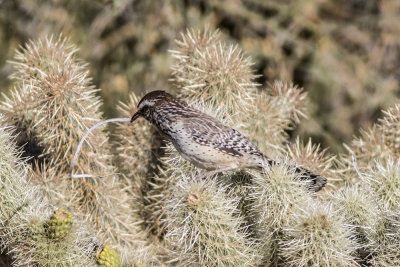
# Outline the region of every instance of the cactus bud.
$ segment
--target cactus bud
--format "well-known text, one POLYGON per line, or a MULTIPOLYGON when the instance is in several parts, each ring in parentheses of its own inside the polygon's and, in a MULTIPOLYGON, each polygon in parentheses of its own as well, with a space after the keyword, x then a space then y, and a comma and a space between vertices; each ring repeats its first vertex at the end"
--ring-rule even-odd
POLYGON ((46 226, 47 234, 49 238, 56 240, 60 240, 66 237, 70 231, 72 227, 72 216, 70 212, 63 210, 58 210, 54 212, 54 213, 50 218, 46 226))
POLYGON ((106 245, 94 256, 96 257, 96 261, 99 267, 119 267, 121 262, 120 257, 117 251, 107 245, 106 245))

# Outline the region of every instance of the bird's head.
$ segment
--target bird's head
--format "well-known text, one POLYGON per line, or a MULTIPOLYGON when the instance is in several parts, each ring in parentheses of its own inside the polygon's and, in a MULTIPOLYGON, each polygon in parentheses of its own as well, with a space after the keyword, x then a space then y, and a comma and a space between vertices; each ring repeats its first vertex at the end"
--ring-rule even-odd
POLYGON ((164 91, 158 90, 160 91, 153 91, 145 95, 139 102, 137 108, 137 112, 132 116, 131 121, 131 122, 135 121, 138 117, 143 117, 147 120, 151 121, 152 117, 153 114, 155 110, 164 104, 174 100, 174 99, 171 95, 164 91))

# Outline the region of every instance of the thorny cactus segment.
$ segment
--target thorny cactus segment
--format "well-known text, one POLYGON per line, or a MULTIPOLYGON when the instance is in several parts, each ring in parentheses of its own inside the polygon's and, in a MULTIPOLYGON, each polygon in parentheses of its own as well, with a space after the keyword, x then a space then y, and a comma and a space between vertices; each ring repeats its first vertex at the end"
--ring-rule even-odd
POLYGON ((253 203, 253 208, 254 214, 257 219, 257 223, 268 228, 265 232, 265 235, 269 233, 271 229, 279 230, 289 219, 288 215, 292 212, 292 208, 297 205, 304 205, 311 200, 311 196, 308 192, 299 174, 294 171, 288 164, 282 163, 284 164, 275 165, 263 170, 262 172, 252 172, 252 180, 251 191, 252 191, 248 197, 253 203))
POLYGON ((286 164, 279 164, 266 169, 261 172, 252 172, 252 183, 250 186, 250 192, 247 198, 251 203, 251 214, 255 224, 256 230, 260 236, 260 241, 263 246, 264 260, 273 265, 278 264, 279 260, 278 256, 279 246, 278 242, 281 237, 283 227, 287 224, 289 220, 292 220, 293 209, 309 205, 309 203, 314 201, 309 194, 304 184, 300 179, 299 174, 296 174, 292 168, 286 164))
POLYGON ((273 97, 275 101, 280 107, 281 116, 284 118, 287 118, 291 120, 295 123, 299 123, 301 118, 306 118, 306 107, 305 103, 307 99, 307 93, 303 92, 303 89, 298 87, 292 83, 285 83, 281 81, 274 81, 273 83, 269 83, 266 89, 269 94, 273 97))
POLYGON ((60 240, 66 237, 71 230, 72 226, 72 216, 70 212, 63 210, 56 210, 52 215, 46 225, 46 229, 48 237, 55 240, 60 240))
POLYGON ((376 234, 373 239, 373 256, 370 261, 373 266, 398 266, 400 262, 398 255, 398 251, 400 250, 399 240, 400 232, 400 208, 400 159, 394 159, 390 156, 374 162, 370 169, 363 175, 363 181, 368 190, 372 192, 377 202, 376 206, 380 211, 379 215, 375 217, 376 223, 373 230, 376 234))
POLYGON ((350 166, 350 169, 353 169, 352 157, 354 157, 360 169, 365 169, 369 167, 370 163, 377 159, 389 157, 393 154, 391 150, 387 148, 383 140, 384 140, 381 132, 376 125, 366 130, 363 129, 360 131, 361 135, 359 138, 355 138, 349 146, 345 145, 348 152, 341 161, 346 165, 350 166))
POLYGON ((342 215, 329 204, 322 204, 315 200, 293 212, 292 218, 283 229, 279 254, 284 258, 284 266, 352 266, 356 265, 353 256, 357 248, 354 238, 354 230, 352 226, 346 224, 342 215))
POLYGON ((60 88, 66 85, 61 83, 73 80, 75 85, 77 80, 77 79, 71 77, 76 75, 84 79, 87 78, 87 73, 86 66, 82 64, 79 64, 74 56, 78 49, 65 38, 60 37, 56 38, 51 37, 47 39, 35 41, 32 40, 27 43, 24 48, 16 52, 15 61, 11 62, 15 65, 15 72, 9 77, 23 82, 31 79, 36 85, 43 85, 49 82, 56 77, 62 77, 65 79, 55 79, 60 81, 60 88))
POLYGON ((285 129, 289 129, 290 121, 288 118, 281 116, 280 105, 274 101, 272 97, 264 91, 259 93, 255 101, 255 107, 249 112, 241 113, 239 116, 243 122, 240 130, 256 145, 258 146, 261 151, 265 152, 270 157, 274 157, 280 154, 280 145, 284 143, 287 139, 287 135, 285 129))
POLYGON ((354 226, 356 234, 356 240, 359 245, 358 252, 358 257, 359 261, 365 261, 375 249, 377 245, 377 230, 380 219, 376 219, 381 217, 381 211, 379 210, 375 196, 372 192, 368 192, 361 184, 356 184, 351 186, 342 188, 337 192, 330 194, 330 200, 333 201, 335 208, 341 212, 345 216, 346 223, 354 226))
POLYGON ((400 204, 400 159, 394 160, 390 157, 380 162, 375 162, 375 164, 371 169, 365 176, 366 181, 369 186, 375 194, 378 200, 387 211, 395 211, 399 210, 400 204))
POLYGON ((374 245, 373 256, 370 262, 373 266, 400 266, 400 260, 399 256, 400 246, 399 238, 400 234, 400 212, 398 209, 397 211, 385 212, 382 213, 378 221, 377 226, 375 230, 377 233, 374 245))
POLYGON ((140 177, 135 179, 143 179, 147 185, 146 190, 143 194, 143 199, 145 207, 143 211, 147 227, 160 239, 163 239, 167 231, 166 226, 168 222, 165 218, 165 203, 171 196, 171 188, 174 188, 177 181, 179 181, 181 176, 196 175, 195 167, 190 163, 181 157, 174 147, 171 142, 167 142, 164 148, 164 155, 160 160, 159 173, 151 177, 140 177))
POLYGON ((296 86, 292 84, 275 81, 274 83, 270 83, 267 88, 256 95, 255 106, 247 112, 243 113, 239 116, 243 123, 242 129, 256 145, 270 157, 276 157, 281 153, 280 146, 287 141, 288 137, 286 131, 292 128, 293 123, 299 123, 301 118, 306 116, 305 106, 306 94, 296 86))
POLYGON ((400 105, 395 105, 395 106, 385 111, 383 111, 384 115, 383 119, 380 120, 379 127, 383 134, 384 138, 384 142, 387 147, 392 151, 393 157, 400 158, 400 105))
POLYGON ((256 90, 255 76, 251 68, 253 63, 249 57, 244 56, 241 50, 238 46, 231 45, 231 46, 220 40, 218 32, 214 33, 197 31, 188 29, 187 33, 182 35, 182 40, 177 41, 178 46, 177 50, 171 51, 172 55, 176 60, 172 67, 173 73, 173 81, 180 90, 180 96, 191 104, 198 102, 216 101, 217 106, 221 106, 230 114, 249 110, 254 102, 256 90))
POLYGON ((351 145, 347 147, 350 153, 356 157, 361 167, 369 167, 374 160, 383 159, 390 157, 396 159, 400 158, 400 105, 398 104, 393 107, 383 112, 385 116, 375 125, 369 129, 361 132, 361 137, 353 141, 351 145))
MULTIPOLYGON (((18 52, 13 63, 16 71, 10 76, 20 82, 12 93, 11 97, 6 99, 2 104, 0 108, 6 115, 8 121, 28 134, 28 140, 34 139, 38 140, 38 146, 43 147, 43 155, 50 155, 54 158, 58 158, 58 166, 62 169, 67 169, 76 143, 93 122, 101 120, 101 113, 99 109, 101 102, 95 94, 96 90, 91 83, 88 73, 87 66, 76 58, 76 47, 68 43, 68 39, 60 38, 50 38, 43 41, 32 41, 18 52)), ((89 138, 87 149, 98 153, 100 145, 107 141, 104 134, 96 134, 102 131, 100 129, 89 138)), ((90 153, 86 153, 82 158, 81 166, 91 164, 91 168, 98 168, 104 164, 90 153)))
POLYGON ((95 256, 97 264, 100 267, 120 267, 121 262, 120 257, 117 251, 106 244, 99 252, 97 252, 95 256))
POLYGON ((76 266, 95 266, 94 261, 89 257, 95 237, 91 236, 81 224, 75 226, 74 233, 66 240, 62 242, 55 242, 47 237, 43 223, 50 215, 53 208, 43 195, 40 188, 28 184, 30 169, 19 157, 21 152, 16 150, 14 132, 10 130, 10 127, 5 127, 4 117, 0 116, 0 203, 1 208, 0 219, 0 248, 9 251, 13 261, 13 266, 59 266, 63 265, 76 266))
POLYGON ((193 55, 197 50, 207 49, 212 47, 217 43, 221 41, 221 35, 219 30, 212 31, 207 29, 202 31, 198 30, 190 29, 185 33, 181 33, 181 39, 175 41, 179 47, 179 51, 172 50, 171 53, 176 53, 188 56, 189 57, 193 55))
POLYGON ((175 250, 177 256, 176 260, 180 262, 183 266, 193 266, 197 265, 204 266, 254 266, 258 262, 258 258, 255 254, 255 249, 247 235, 246 230, 242 228, 243 221, 238 215, 237 204, 237 200, 228 198, 225 192, 227 189, 213 181, 206 180, 198 181, 192 181, 187 177, 181 177, 166 204, 166 212, 168 227, 167 239, 175 250))

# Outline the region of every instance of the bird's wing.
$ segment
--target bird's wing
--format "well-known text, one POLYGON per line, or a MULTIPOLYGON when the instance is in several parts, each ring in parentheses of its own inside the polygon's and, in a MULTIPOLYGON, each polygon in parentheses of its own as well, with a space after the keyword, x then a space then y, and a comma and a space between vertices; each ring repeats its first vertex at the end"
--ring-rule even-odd
POLYGON ((199 144, 211 146, 218 150, 234 156, 240 156, 244 153, 251 154, 259 154, 261 153, 257 147, 249 141, 246 137, 236 130, 224 125, 211 117, 205 116, 198 117, 192 117, 184 120, 184 125, 186 129, 188 129, 190 135, 195 142, 199 144))

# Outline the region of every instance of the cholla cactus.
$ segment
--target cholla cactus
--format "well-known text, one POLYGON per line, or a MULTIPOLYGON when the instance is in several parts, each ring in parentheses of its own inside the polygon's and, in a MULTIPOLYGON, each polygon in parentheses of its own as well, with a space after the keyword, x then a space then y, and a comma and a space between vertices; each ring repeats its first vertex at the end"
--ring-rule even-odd
POLYGON ((399 212, 399 198, 400 194, 399 179, 399 163, 397 147, 397 130, 399 122, 399 108, 397 104, 396 106, 384 112, 385 116, 379 123, 375 125, 367 131, 362 132, 362 137, 354 141, 351 146, 348 146, 349 154, 341 157, 341 161, 347 180, 353 183, 356 182, 360 183, 367 196, 371 194, 370 198, 374 200, 374 207, 363 203, 363 209, 368 208, 368 212, 372 212, 378 215, 372 217, 374 222, 374 227, 368 229, 374 235, 368 235, 369 241, 368 245, 372 256, 369 262, 375 266, 395 266, 399 264, 398 257, 399 242, 398 237, 400 233, 400 225, 398 224, 399 212))
POLYGON ((292 218, 283 229, 279 253, 284 259, 284 266, 353 266, 357 263, 353 260, 353 255, 358 247, 354 240, 354 234, 353 227, 346 224, 342 215, 330 204, 322 204, 316 201, 313 201, 293 212, 292 218))
MULTIPOLYGON (((101 102, 95 94, 96 90, 91 86, 86 65, 76 58, 76 48, 65 39, 61 37, 57 39, 50 38, 43 41, 31 42, 23 49, 17 53, 14 64, 16 71, 12 76, 19 81, 11 97, 6 99, 1 105, 1 109, 5 114, 8 122, 18 128, 25 140, 19 140, 22 144, 27 141, 35 142, 44 152, 39 156, 45 159, 36 170, 37 183, 43 185, 50 196, 57 203, 81 213, 87 214, 88 222, 93 225, 99 230, 99 236, 106 243, 108 239, 116 242, 122 254, 122 258, 126 260, 128 256, 143 258, 142 250, 147 247, 146 232, 138 225, 141 221, 132 210, 132 203, 124 181, 112 175, 105 178, 86 181, 82 179, 71 180, 69 176, 69 169, 75 146, 89 127, 101 120, 101 113, 99 109, 101 102), (57 179, 51 179, 43 180, 50 177, 57 179)), ((97 129, 87 139, 83 148, 84 152, 78 162, 78 171, 103 175, 111 174, 116 172, 112 164, 112 156, 106 135, 101 129, 97 129)))
POLYGON ((255 102, 255 107, 250 113, 246 112, 241 114, 243 117, 243 124, 240 129, 244 133, 259 147, 261 151, 268 152, 269 157, 274 157, 280 154, 280 145, 284 143, 287 139, 287 136, 284 130, 288 128, 290 121, 287 117, 282 117, 281 115, 280 106, 269 94, 263 91, 257 95, 255 102))
MULTIPOLYGON (((117 266, 131 264, 147 266, 179 265, 186 266, 346 266, 368 263, 391 266, 398 264, 399 208, 399 164, 397 160, 399 108, 390 109, 383 120, 371 132, 367 140, 352 143, 352 156, 342 157, 348 169, 340 175, 335 170, 334 157, 310 142, 289 144, 286 132, 304 116, 306 94, 291 83, 276 82, 257 93, 250 61, 238 48, 224 44, 218 33, 188 31, 178 43, 172 81, 180 88, 179 96, 196 108, 241 131, 278 163, 259 170, 228 172, 198 180, 200 171, 180 156, 170 143, 162 147, 159 135, 149 123, 139 120, 132 124, 118 124, 112 144, 101 129, 95 130, 86 141, 77 171, 101 175, 115 173, 117 168, 124 175, 95 179, 70 180, 68 169, 75 144, 89 127, 102 119, 99 109, 101 102, 96 96, 85 67, 75 56, 75 48, 62 38, 33 42, 19 52, 14 63, 16 71, 13 77, 19 81, 12 95, 1 104, 7 123, 15 126, 21 151, 34 156, 31 171, 25 163, 21 163, 0 129, 0 188, 0 203, 4 211, 0 215, 0 246, 11 252, 17 266, 36 265, 54 266, 64 264, 72 266, 117 266), (337 184, 343 187, 338 192, 333 188, 324 194, 311 193, 294 168, 297 164, 330 178, 345 177, 359 181, 358 185, 337 184), (37 154, 29 154, 29 146, 21 147, 27 141, 39 150, 37 154), (71 210, 70 214, 55 207, 71 210), (382 161, 369 161, 382 156, 382 161)), ((122 116, 129 117, 134 113, 138 99, 134 94, 118 108, 122 116)))
POLYGON ((400 246, 399 238, 400 234, 400 225, 399 221, 400 217, 400 213, 398 210, 394 212, 383 212, 380 214, 380 218, 376 228, 374 229, 377 233, 375 240, 374 248, 373 252, 373 256, 370 262, 373 266, 399 266, 400 264, 399 254, 400 246))
POLYGON ((181 177, 167 202, 165 210, 167 218, 167 239, 175 250, 177 256, 176 261, 185 266, 203 265, 210 266, 252 266, 256 265, 258 261, 258 257, 255 253, 254 245, 243 227, 243 221, 238 215, 237 205, 238 205, 237 199, 232 199, 228 198, 226 192, 227 188, 212 180, 194 181, 187 177, 181 177))
POLYGON ((275 81, 272 83, 268 84, 267 91, 274 99, 276 103, 280 106, 281 117, 292 121, 299 124, 301 118, 306 118, 306 107, 305 103, 307 99, 307 93, 303 92, 303 89, 297 86, 292 83, 284 83, 280 81, 275 81))
POLYGON ((281 237, 283 227, 292 219, 293 209, 300 207, 306 206, 313 201, 306 189, 304 184, 300 180, 300 176, 294 172, 293 168, 284 163, 267 169, 260 173, 255 171, 252 176, 252 183, 250 186, 250 192, 248 198, 251 204, 250 209, 255 225, 263 247, 264 261, 272 265, 278 264, 279 260, 278 256, 279 246, 278 242, 281 237))
POLYGON ((375 162, 371 169, 364 175, 365 182, 376 198, 381 211, 378 217, 376 226, 373 231, 377 231, 374 240, 374 256, 371 261, 374 266, 396 266, 400 264, 398 253, 400 247, 399 243, 400 231, 400 225, 399 221, 400 217, 400 159, 395 160, 389 157, 377 162, 375 162))
POLYGON ((30 170, 26 163, 20 160, 20 151, 16 150, 14 133, 5 124, 4 118, 0 114, 0 204, 2 212, 0 214, 0 248, 9 251, 13 261, 13 266, 62 266, 66 265, 73 266, 95 266, 94 260, 90 257, 96 239, 82 224, 82 222, 76 222, 68 238, 61 242, 57 242, 48 238, 44 226, 45 221, 49 218, 51 213, 54 208, 43 195, 40 188, 33 186, 28 183, 30 170))
POLYGON ((188 30, 187 33, 182 35, 182 40, 177 41, 178 46, 177 50, 171 51, 173 57, 177 59, 175 63, 172 67, 173 71, 173 81, 180 90, 180 96, 191 104, 198 102, 215 102, 216 105, 224 108, 228 114, 232 114, 248 110, 254 103, 257 84, 254 81, 255 76, 251 68, 253 64, 249 57, 245 57, 239 47, 225 44, 221 39, 218 31, 212 33, 208 31, 202 31, 188 30))
POLYGON ((376 196, 378 200, 385 210, 390 211, 395 211, 399 209, 400 205, 400 159, 395 161, 390 157, 382 162, 376 162, 375 165, 365 176, 366 181, 369 186, 376 196))
POLYGON ((355 156, 361 168, 365 167, 369 167, 373 160, 379 159, 383 159, 388 157, 399 158, 400 154, 399 152, 400 142, 400 105, 396 105, 383 112, 385 116, 375 125, 369 129, 361 132, 362 137, 353 141, 351 146, 347 147, 351 155, 355 156))
POLYGON ((385 137, 384 142, 385 144, 393 153, 396 158, 400 158, 400 105, 395 105, 394 107, 390 108, 384 112, 384 117, 380 121, 380 129, 385 137))
MULTIPOLYGON (((22 135, 28 140, 20 140, 24 142, 34 140, 43 150, 41 157, 48 156, 58 160, 52 162, 61 170, 68 170, 75 143, 93 122, 100 120, 101 116, 99 112, 100 100, 95 94, 96 91, 90 83, 86 66, 76 59, 76 48, 68 43, 66 39, 62 38, 56 39, 51 38, 44 41, 31 42, 23 49, 18 51, 14 61, 15 71, 11 77, 19 81, 16 88, 12 93, 11 98, 7 98, 2 104, 1 108, 10 124, 15 125, 26 135, 22 135)), ((104 135, 95 134, 89 140, 87 150, 95 152, 83 154, 80 166, 85 167, 89 162, 98 169, 104 163, 94 155, 102 150, 99 145, 107 141, 104 135)))
POLYGON ((305 104, 306 94, 296 86, 292 84, 276 81, 273 83, 269 84, 267 88, 256 95, 255 106, 247 112, 241 113, 239 116, 243 124, 240 128, 262 151, 266 152, 271 157, 275 157, 282 154, 281 147, 287 141, 288 137, 286 131, 292 128, 293 123, 299 123, 301 117, 306 117, 305 104))
POLYGON ((356 184, 348 187, 343 187, 337 192, 331 194, 330 200, 332 200, 335 206, 335 208, 343 214, 347 223, 354 226, 356 234, 356 240, 359 246, 358 251, 358 257, 360 262, 366 261, 366 257, 367 259, 375 249, 378 244, 377 238, 379 225, 382 221, 381 216, 382 214, 380 210, 374 194, 368 191, 366 187, 360 184, 356 184))

